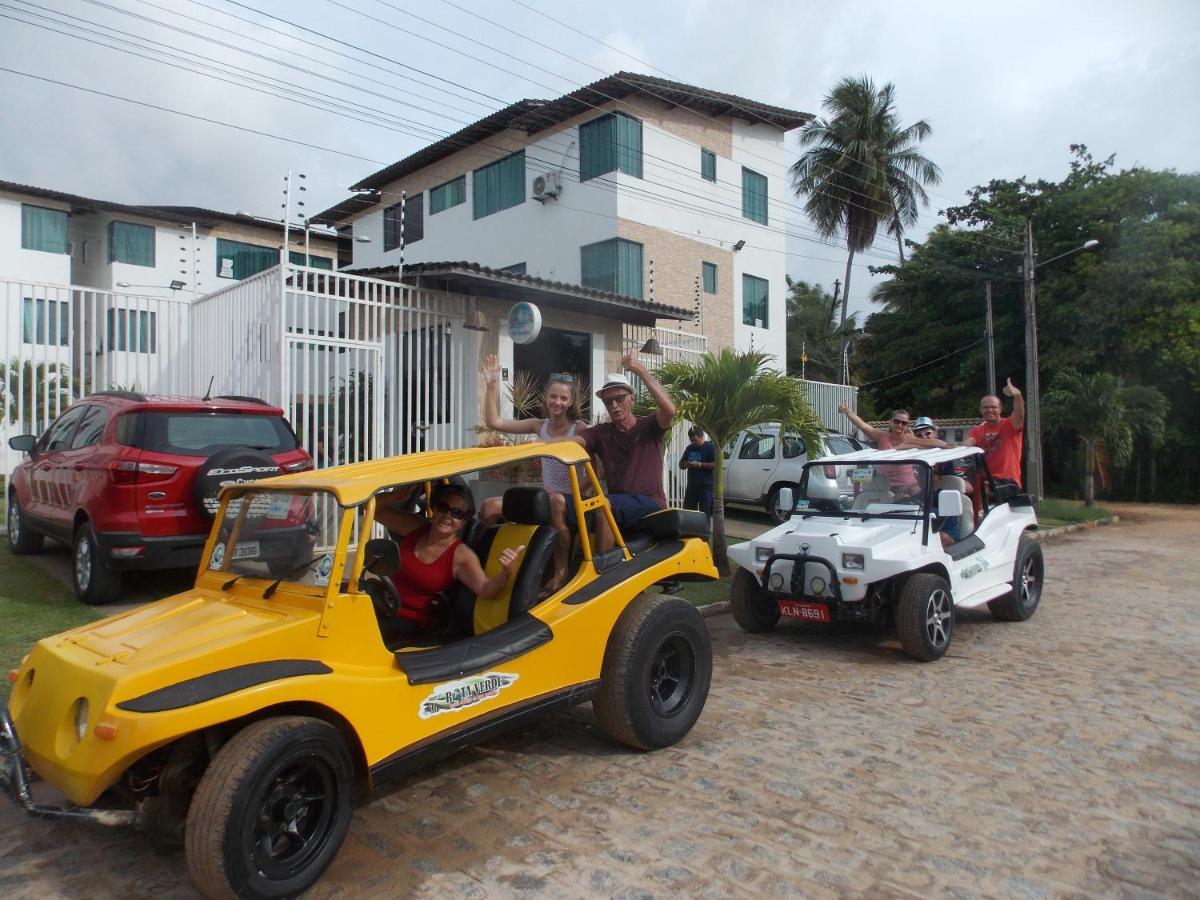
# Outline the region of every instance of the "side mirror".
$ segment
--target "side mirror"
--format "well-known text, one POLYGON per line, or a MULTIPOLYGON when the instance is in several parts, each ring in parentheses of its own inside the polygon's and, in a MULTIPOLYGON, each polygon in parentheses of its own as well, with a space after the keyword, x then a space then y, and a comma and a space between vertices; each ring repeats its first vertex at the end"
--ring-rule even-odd
POLYGON ((10 448, 19 452, 32 453, 36 444, 36 439, 35 435, 26 434, 11 437, 8 441, 10 448))
POLYGON ((365 548, 364 569, 380 577, 387 577, 396 573, 400 570, 400 555, 399 546, 389 538, 376 538, 368 541, 365 548))
POLYGON ((789 518, 794 506, 794 497, 791 487, 784 487, 779 489, 777 510, 785 520, 789 518))
POLYGON ((937 517, 944 518, 962 515, 964 493, 954 490, 941 490, 937 498, 937 517))

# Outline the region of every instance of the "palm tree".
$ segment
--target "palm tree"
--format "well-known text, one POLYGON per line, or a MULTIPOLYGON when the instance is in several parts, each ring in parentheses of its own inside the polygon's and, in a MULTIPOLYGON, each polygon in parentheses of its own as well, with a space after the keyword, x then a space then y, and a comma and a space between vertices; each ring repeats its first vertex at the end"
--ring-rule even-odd
POLYGON ((815 119, 800 133, 801 146, 810 147, 790 169, 795 193, 805 200, 805 210, 819 232, 828 239, 844 233, 848 251, 840 325, 845 325, 853 257, 873 244, 880 222, 901 241, 903 229, 916 223, 920 207, 929 204, 924 185, 937 185, 942 177, 938 166, 919 153, 919 143, 931 133, 931 127, 923 119, 903 129, 899 124, 894 106, 895 86, 889 82, 878 90, 868 76, 840 80, 822 104, 829 117, 815 119))
POLYGON ((8 423, 17 424, 32 433, 38 434, 72 402, 76 386, 71 379, 68 365, 54 362, 35 363, 14 358, 7 362, 0 363, 0 414, 8 423))
POLYGON ((788 287, 786 306, 787 330, 787 364, 789 373, 814 380, 835 380, 839 371, 842 342, 852 343, 858 335, 855 317, 850 315, 843 326, 837 325, 837 298, 826 292, 821 285, 811 285, 804 281, 793 281, 790 276, 785 276, 788 287), (802 355, 807 355, 807 365, 803 364, 802 355))
POLYGON ((1136 436, 1140 435, 1152 441, 1164 434, 1167 409, 1165 398, 1154 388, 1125 385, 1121 377, 1105 371, 1085 376, 1073 369, 1064 369, 1056 376, 1051 389, 1043 398, 1043 410, 1049 429, 1076 432, 1084 446, 1084 504, 1088 507, 1094 505, 1094 477, 1102 461, 1122 462, 1130 457, 1136 436))
MULTIPOLYGON (((726 348, 714 353, 705 353, 697 363, 667 362, 654 373, 670 394, 676 405, 679 416, 703 428, 718 448, 724 447, 739 431, 766 422, 780 422, 783 427, 799 433, 809 447, 819 446, 823 428, 818 416, 806 401, 803 387, 796 378, 781 374, 767 365, 774 358, 760 351, 739 352, 726 348)), ((719 448, 714 472, 713 545, 717 568, 723 576, 729 572, 724 507, 724 457, 719 448)))

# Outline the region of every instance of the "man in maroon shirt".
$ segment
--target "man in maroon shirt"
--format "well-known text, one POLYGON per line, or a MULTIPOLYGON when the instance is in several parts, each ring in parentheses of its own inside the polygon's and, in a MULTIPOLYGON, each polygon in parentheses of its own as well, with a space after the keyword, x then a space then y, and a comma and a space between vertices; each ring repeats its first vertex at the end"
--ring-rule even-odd
POLYGON ((988 468, 997 486, 1008 484, 1021 488, 1021 462, 1025 409, 1022 394, 1008 378, 1002 392, 1013 399, 1012 414, 1006 418, 1002 417, 1002 403, 1000 398, 994 395, 984 396, 981 401, 980 411, 984 421, 970 431, 965 445, 983 447, 988 468))
MULTIPOLYGON (((572 438, 601 461, 607 481, 608 498, 618 525, 624 530, 645 516, 666 507, 663 479, 664 434, 670 427, 677 410, 669 395, 657 379, 630 354, 625 354, 621 361, 622 367, 640 377, 655 402, 657 411, 652 415, 635 416, 632 411, 634 392, 629 380, 622 373, 610 374, 596 395, 607 411, 611 421, 589 427, 572 438)), ((597 545, 600 550, 610 549, 615 542, 605 519, 600 517, 597 526, 597 545)))

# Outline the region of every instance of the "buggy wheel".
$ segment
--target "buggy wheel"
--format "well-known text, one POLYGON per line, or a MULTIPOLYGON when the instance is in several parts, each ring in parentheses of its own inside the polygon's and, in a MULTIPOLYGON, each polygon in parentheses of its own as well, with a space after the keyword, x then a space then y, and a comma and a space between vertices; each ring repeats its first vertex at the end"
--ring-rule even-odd
POLYGON ((105 604, 116 598, 121 588, 121 574, 107 566, 90 523, 84 522, 76 531, 73 543, 72 569, 73 585, 77 599, 86 604, 93 605, 105 604))
POLYGON ((901 589, 895 613, 896 625, 901 644, 906 653, 919 661, 933 661, 944 655, 952 637, 954 620, 952 599, 949 584, 939 576, 927 573, 917 573, 908 578, 901 589))
POLYGON ((645 750, 662 748, 676 743, 690 731, 703 709, 711 682, 712 660, 711 640, 704 620, 693 606, 679 597, 660 595, 640 595, 624 610, 609 638, 602 667, 600 688, 593 704, 598 722, 610 736, 634 748, 645 750))
POLYGON ((768 631, 774 628, 780 619, 778 604, 766 592, 750 572, 740 567, 733 579, 731 590, 731 607, 734 619, 743 630, 750 633, 758 633, 768 631))
POLYGON ((988 607, 994 618, 1004 621, 1023 621, 1031 617, 1038 607, 1043 586, 1044 568, 1042 549, 1038 542, 1027 538, 1021 538, 1015 559, 1012 592, 988 602, 988 607))
POLYGON ((347 833, 353 809, 353 764, 344 740, 332 725, 312 717, 270 717, 247 726, 221 748, 201 779, 189 811, 185 835, 187 863, 194 882, 205 895, 214 898, 291 898, 312 886, 331 863, 347 833))
POLYGON ((40 533, 32 530, 23 516, 15 491, 10 491, 8 496, 7 519, 7 535, 10 551, 15 555, 25 555, 35 553, 41 550, 45 537, 40 533))

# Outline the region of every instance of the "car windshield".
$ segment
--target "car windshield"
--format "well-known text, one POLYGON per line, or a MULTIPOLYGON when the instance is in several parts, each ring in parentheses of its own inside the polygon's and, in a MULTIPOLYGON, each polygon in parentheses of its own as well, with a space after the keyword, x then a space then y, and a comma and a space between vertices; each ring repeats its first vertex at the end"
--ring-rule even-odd
POLYGON ((919 519, 924 516, 930 467, 924 464, 906 463, 841 462, 827 461, 807 465, 795 500, 794 513, 803 516, 851 516, 864 519, 880 518, 919 519))
POLYGON ((287 581, 305 585, 325 586, 329 583, 343 510, 332 494, 321 491, 252 490, 230 500, 218 525, 218 538, 207 563, 209 570, 227 573, 231 576, 287 581))

